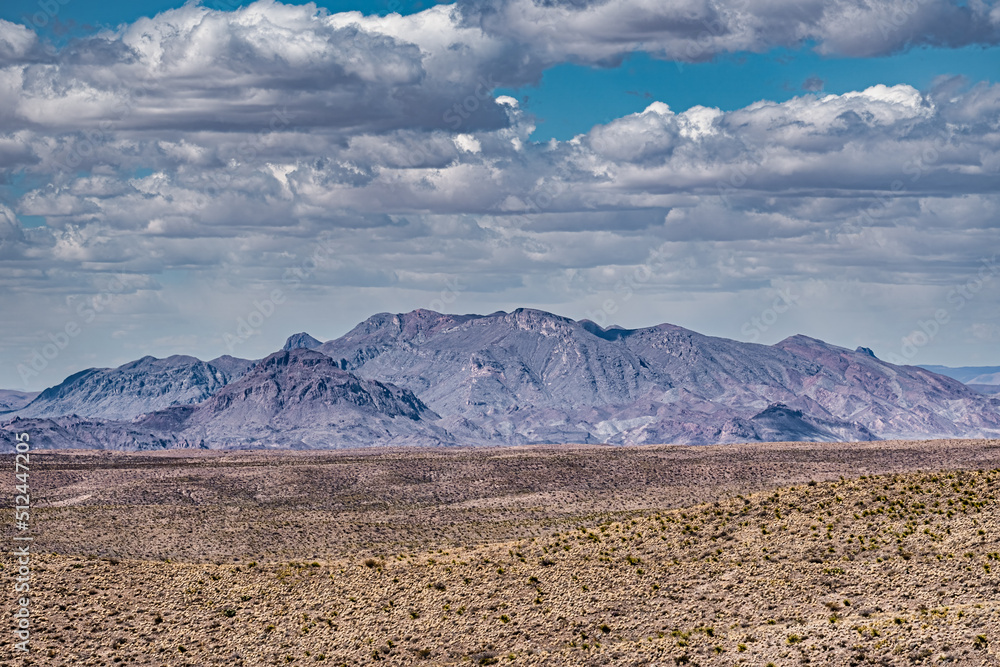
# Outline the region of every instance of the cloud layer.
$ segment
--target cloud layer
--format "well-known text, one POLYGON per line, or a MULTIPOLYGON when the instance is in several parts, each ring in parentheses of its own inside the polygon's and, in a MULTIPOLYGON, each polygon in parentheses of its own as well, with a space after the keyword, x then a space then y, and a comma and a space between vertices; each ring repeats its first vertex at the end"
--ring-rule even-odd
MULTIPOLYGON (((703 60, 716 54, 810 44, 822 52, 866 57, 921 45, 996 44, 1000 9, 986 2, 682 3, 537 3, 513 1, 440 6, 412 16, 369 17, 262 1, 228 14, 190 5, 55 49, 21 26, 0 21, 0 172, 27 185, 0 210, 0 281, 12 308, 44 303, 25 326, 4 333, 7 357, 19 359, 98 297, 110 301, 98 320, 110 338, 148 342, 156 326, 165 350, 182 342, 209 350, 273 285, 296 286, 289 310, 310 312, 309 303, 343 293, 344 328, 376 309, 440 306, 465 311, 533 304, 580 316, 597 309, 607 317, 678 321, 670 311, 694 294, 706 295, 683 309, 684 324, 735 336, 778 288, 794 284, 811 306, 782 327, 814 322, 808 333, 825 338, 823 309, 885 311, 885 303, 898 303, 896 329, 869 325, 894 347, 926 311, 946 302, 949 290, 974 276, 997 236, 1000 164, 1000 85, 948 79, 923 92, 904 85, 882 85, 841 95, 806 94, 781 103, 762 101, 732 112, 698 106, 677 114, 661 101, 564 142, 532 143, 533 118, 512 98, 494 96, 494 88, 532 82, 551 64, 569 61, 606 65, 637 49, 681 61, 703 60), (711 329, 712 309, 742 303, 732 320, 711 329), (43 217, 45 227, 24 229, 14 215, 43 217), (661 309, 652 317, 633 294, 661 309)), ((979 337, 992 326, 985 299, 969 299, 950 335, 979 337)))
POLYGON ((720 53, 763 52, 778 47, 797 47, 812 43, 820 53, 862 57, 884 55, 915 46, 925 45, 954 47, 996 44, 1000 38, 1000 10, 992 3, 980 1, 960 5, 942 0, 914 0, 907 2, 888 0, 691 0, 663 3, 640 0, 571 0, 547 2, 528 0, 461 0, 458 5, 464 25, 477 25, 488 36, 522 44, 534 57, 555 62, 570 59, 582 62, 608 61, 639 50, 664 58, 682 61, 705 61, 720 53))

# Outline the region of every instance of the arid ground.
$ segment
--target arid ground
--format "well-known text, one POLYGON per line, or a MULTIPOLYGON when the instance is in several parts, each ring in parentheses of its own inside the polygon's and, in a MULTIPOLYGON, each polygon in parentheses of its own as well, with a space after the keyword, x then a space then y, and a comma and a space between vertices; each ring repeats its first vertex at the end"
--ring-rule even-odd
MULTIPOLYGON (((906 665, 913 664, 1000 665, 1000 440, 828 444, 788 443, 702 447, 649 446, 621 448, 590 446, 328 452, 135 453, 37 451, 32 454, 33 632, 30 658, 13 657, 11 629, 3 631, 0 664, 9 665, 478 665, 906 665)), ((3 538, 13 545, 9 522, 3 538)))

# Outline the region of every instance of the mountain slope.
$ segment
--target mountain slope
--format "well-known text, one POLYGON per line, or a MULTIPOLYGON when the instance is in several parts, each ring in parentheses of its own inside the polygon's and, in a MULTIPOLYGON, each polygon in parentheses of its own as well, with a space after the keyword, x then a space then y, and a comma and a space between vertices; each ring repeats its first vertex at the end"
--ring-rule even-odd
POLYGON ((231 382, 246 373, 257 361, 233 357, 229 355, 223 355, 207 362, 210 365, 222 372, 227 383, 231 382))
POLYGON ((275 353, 255 365, 251 371, 194 408, 178 408, 148 416, 141 424, 155 429, 173 414, 186 409, 187 413, 178 415, 178 438, 187 444, 215 448, 241 446, 270 446, 316 448, 338 448, 358 446, 421 444, 443 444, 449 441, 448 434, 433 425, 439 418, 409 391, 378 381, 361 379, 341 369, 326 355, 302 347, 275 353))
POLYGON ((897 366, 804 336, 794 336, 775 344, 777 348, 811 360, 821 367, 821 372, 791 389, 799 396, 799 405, 809 401, 816 403, 834 417, 858 422, 882 438, 939 437, 956 437, 968 434, 989 435, 1000 429, 1000 412, 979 393, 956 380, 915 366, 897 366))
MULTIPOLYGON (((193 357, 177 355, 162 359, 148 356, 112 369, 90 369, 74 374, 58 385, 42 392, 29 404, 15 413, 21 417, 50 417, 75 414, 81 417, 111 420, 129 420, 139 415, 176 405, 186 405, 203 401, 228 383, 231 374, 193 357)), ((234 370, 240 363, 233 363, 234 370)))

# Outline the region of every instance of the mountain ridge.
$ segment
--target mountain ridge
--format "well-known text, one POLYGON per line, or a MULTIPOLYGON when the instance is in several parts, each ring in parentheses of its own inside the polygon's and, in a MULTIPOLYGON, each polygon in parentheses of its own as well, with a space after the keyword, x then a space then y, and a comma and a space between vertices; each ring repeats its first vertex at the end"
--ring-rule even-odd
POLYGON ((201 402, 231 381, 239 377, 248 370, 252 362, 231 357, 219 357, 221 368, 188 355, 175 355, 160 359, 148 355, 114 368, 91 368, 72 374, 61 383, 42 391, 29 403, 12 414, 21 417, 47 418, 75 414, 82 417, 109 420, 129 420, 139 415, 174 406, 201 402))
POLYGON ((708 336, 668 323, 639 329, 604 327, 529 308, 483 315, 454 315, 425 310, 373 314, 339 338, 321 343, 304 332, 290 336, 283 349, 258 362, 230 358, 219 364, 225 371, 191 357, 144 358, 115 369, 87 369, 41 394, 15 417, 57 420, 43 426, 73 435, 68 414, 115 435, 116 446, 155 447, 241 447, 246 446, 335 447, 385 444, 504 445, 575 443, 640 444, 666 442, 696 444, 773 440, 857 440, 946 437, 988 437, 1000 434, 1000 401, 952 379, 915 366, 895 366, 879 359, 867 348, 850 350, 799 334, 769 346, 708 336), (111 378, 124 379, 116 400, 98 392, 111 378), (127 392, 139 386, 138 399, 127 392))

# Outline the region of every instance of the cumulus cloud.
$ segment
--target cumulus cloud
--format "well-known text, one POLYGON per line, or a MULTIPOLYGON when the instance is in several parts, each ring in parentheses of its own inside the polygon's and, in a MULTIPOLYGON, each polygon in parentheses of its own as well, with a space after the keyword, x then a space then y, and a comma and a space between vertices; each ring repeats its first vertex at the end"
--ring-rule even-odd
MULTIPOLYGON (((533 120, 511 96, 494 96, 494 88, 532 82, 553 62, 609 63, 635 49, 682 60, 701 60, 718 53, 814 43, 821 52, 863 56, 925 44, 994 43, 997 12, 985 3, 735 2, 463 2, 407 16, 365 16, 262 0, 230 13, 192 4, 57 48, 42 48, 30 30, 0 22, 0 170, 23 183, 0 213, 0 286, 19 309, 43 300, 57 330, 68 307, 105 290, 101 276, 121 275, 131 294, 118 300, 107 332, 125 340, 157 308, 178 320, 246 316, 245 293, 264 293, 292 273, 303 303, 353 294, 348 325, 377 309, 427 307, 444 286, 476 297, 455 308, 476 312, 515 305, 575 304, 582 317, 593 294, 636 294, 666 303, 665 294, 693 294, 725 312, 734 303, 719 296, 807 283, 818 301, 848 302, 831 284, 861 285, 885 300, 906 286, 925 285, 924 301, 907 294, 907 307, 942 303, 950 285, 961 284, 995 240, 1000 211, 1000 86, 944 78, 925 91, 889 84, 832 96, 816 90, 783 102, 761 101, 731 112, 699 105, 678 113, 662 100, 565 141, 532 142, 533 120), (24 229, 13 213, 44 218, 43 228, 24 229)), ((9 331, 2 345, 24 345, 23 334, 9 331)), ((962 312, 970 318, 989 302, 984 298, 962 312)))
POLYGON ((613 62, 630 52, 644 51, 666 59, 692 62, 708 60, 721 53, 763 52, 779 46, 796 47, 812 43, 821 54, 861 57, 884 55, 920 45, 959 47, 978 44, 997 44, 1000 37, 997 7, 984 1, 962 4, 947 0, 922 0, 918 2, 853 0, 690 0, 682 2, 653 3, 642 0, 571 0, 543 2, 532 0, 460 0, 458 5, 464 25, 477 25, 489 36, 524 44, 522 59, 565 60, 594 63, 613 62))
POLYGON ((29 29, 24 26, 0 19, 0 65, 25 59, 37 43, 37 36, 29 29))
POLYGON ((99 229, 113 238, 102 245, 72 246, 82 260, 110 262, 136 239, 177 239, 178 258, 162 257, 162 264, 217 262, 216 253, 180 253, 184 239, 227 239, 250 233, 277 234, 293 245, 321 231, 383 229, 409 242, 433 229, 434 216, 464 216, 470 247, 481 244, 480 257, 517 248, 538 267, 564 267, 575 261, 556 256, 567 247, 558 234, 605 232, 629 236, 641 231, 649 239, 686 241, 823 237, 824 242, 858 244, 863 229, 886 227, 871 244, 885 252, 899 249, 892 226, 932 227, 957 214, 971 230, 993 227, 1000 148, 996 123, 1000 108, 999 85, 980 84, 958 94, 922 93, 908 86, 877 86, 841 95, 805 95, 781 103, 761 102, 730 112, 698 106, 677 114, 661 101, 565 142, 531 143, 529 122, 513 104, 505 103, 509 127, 452 134, 441 129, 362 133, 343 141, 336 133, 279 131, 265 138, 250 134, 253 150, 240 155, 240 134, 190 133, 170 141, 144 138, 118 139, 93 152, 94 159, 154 168, 147 177, 105 168, 30 191, 19 202, 20 213, 45 217, 51 230, 99 229))
MULTIPOLYGON (((497 127, 507 120, 489 92, 498 84, 485 79, 477 67, 483 59, 437 44, 441 31, 457 42, 472 36, 452 23, 445 9, 433 9, 414 17, 365 17, 353 13, 331 14, 312 5, 285 5, 269 0, 261 0, 232 12, 215 11, 191 3, 129 25, 74 42, 45 62, 25 62, 5 68, 0 83, 13 93, 6 108, 6 126, 69 131, 234 131, 265 131, 277 123, 302 129, 335 128, 346 132, 379 131, 403 127, 445 127, 448 109, 469 94, 476 95, 476 107, 461 119, 469 127, 497 127)), ((21 26, 0 25, 0 60, 24 55, 35 35, 21 26)))
POLYGON ((315 128, 336 129, 348 134, 416 128, 465 132, 507 126, 508 115, 491 93, 495 88, 536 82, 546 68, 565 61, 610 65, 636 50, 679 61, 707 60, 719 54, 815 43, 822 53, 855 56, 880 55, 919 45, 998 44, 1000 29, 996 8, 983 1, 964 4, 935 0, 908 3, 901 0, 819 2, 712 0, 653 4, 640 0, 565 3, 512 0, 439 5, 414 15, 365 16, 357 12, 331 13, 312 4, 288 6, 272 0, 262 0, 230 12, 213 10, 193 3, 76 41, 59 50, 39 51, 35 34, 23 26, 0 21, 0 115, 7 130, 88 131, 93 138, 114 131, 197 132, 265 131, 277 123, 308 131, 315 128))
POLYGON ((22 245, 25 239, 21 227, 12 211, 6 207, 0 204, 0 258, 6 258, 15 256, 16 248, 22 245))

